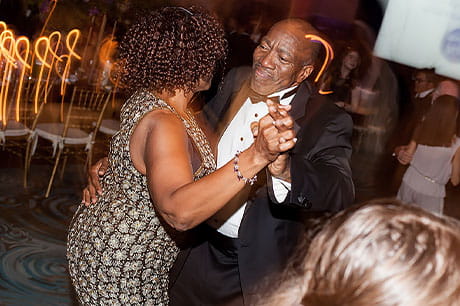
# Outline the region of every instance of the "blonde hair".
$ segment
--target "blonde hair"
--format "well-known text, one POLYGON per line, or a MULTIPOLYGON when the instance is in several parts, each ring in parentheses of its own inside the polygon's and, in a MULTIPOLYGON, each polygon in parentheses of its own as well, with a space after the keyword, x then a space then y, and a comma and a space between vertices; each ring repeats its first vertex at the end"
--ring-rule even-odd
POLYGON ((283 284, 273 295, 265 300, 261 305, 307 305, 311 306, 324 305, 358 306, 371 305, 389 306, 404 305, 460 305, 460 236, 460 223, 456 220, 436 216, 417 207, 404 205, 393 199, 375 201, 343 211, 328 221, 323 229, 313 240, 307 253, 303 254, 301 266, 296 270, 292 268, 285 272, 283 284))

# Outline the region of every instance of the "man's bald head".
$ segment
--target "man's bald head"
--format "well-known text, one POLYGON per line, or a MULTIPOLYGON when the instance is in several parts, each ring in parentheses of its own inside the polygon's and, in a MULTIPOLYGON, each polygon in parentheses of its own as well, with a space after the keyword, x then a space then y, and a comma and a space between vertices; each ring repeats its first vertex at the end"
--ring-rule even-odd
POLYGON ((281 26, 282 27, 288 27, 292 28, 296 32, 298 36, 302 38, 302 44, 303 53, 305 57, 305 64, 309 64, 314 65, 315 61, 318 56, 321 45, 318 41, 313 41, 310 39, 304 37, 310 34, 320 36, 320 34, 311 24, 304 20, 299 18, 289 18, 280 21, 274 24, 271 29, 281 26))

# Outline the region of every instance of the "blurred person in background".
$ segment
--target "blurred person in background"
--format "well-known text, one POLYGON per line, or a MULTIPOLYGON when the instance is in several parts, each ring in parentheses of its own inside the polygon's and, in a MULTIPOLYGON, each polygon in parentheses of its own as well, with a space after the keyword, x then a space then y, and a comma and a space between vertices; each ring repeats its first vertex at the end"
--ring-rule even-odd
POLYGON ((438 79, 433 70, 431 69, 419 69, 414 72, 412 80, 413 82, 413 95, 407 109, 400 118, 400 121, 395 131, 394 139, 394 143, 402 144, 404 145, 399 145, 394 148, 394 153, 398 154, 404 147, 410 141, 416 127, 425 117, 433 102, 433 95, 437 85, 438 79))
MULTIPOLYGON (((459 101, 460 95, 460 90, 459 86, 456 81, 450 79, 442 78, 435 78, 438 82, 437 85, 431 95, 431 99, 429 105, 422 109, 427 111, 431 108, 436 98, 443 95, 447 95, 453 97, 459 101)), ((408 164, 411 162, 413 155, 412 156, 413 151, 409 150, 406 144, 395 148, 393 155, 403 164, 408 164)), ((457 129, 456 133, 460 138, 460 125, 459 118, 457 115, 457 129)), ((416 125, 420 123, 420 120, 409 133, 412 138, 416 125)), ((424 119, 425 117, 423 116, 418 119, 424 119)), ((407 142, 411 141, 409 139, 407 142)))
POLYGON ((362 55, 359 49, 351 44, 347 44, 345 48, 339 48, 339 52, 336 52, 335 57, 327 71, 321 80, 320 89, 324 94, 328 93, 333 101, 339 106, 351 111, 357 108, 357 101, 352 99, 352 92, 358 85, 363 74, 362 71, 362 55))
POLYGON ((433 93, 433 99, 432 103, 433 105, 435 99, 440 96, 443 95, 449 95, 458 99, 460 98, 460 90, 458 82, 454 80, 450 79, 442 79, 437 86, 434 92, 433 93))
POLYGON ((378 57, 372 55, 376 36, 374 30, 366 23, 360 20, 354 20, 354 34, 357 40, 363 48, 363 60, 366 59, 366 63, 362 69, 363 75, 360 79, 359 85, 354 89, 352 99, 358 107, 352 111, 361 115, 360 120, 355 122, 363 128, 360 142, 362 147, 374 154, 370 157, 377 157, 386 150, 386 145, 389 135, 394 131, 398 116, 398 84, 396 76, 389 64, 384 60, 378 57))
POLYGON ((458 102, 455 97, 448 95, 437 96, 422 122, 419 123, 409 144, 404 147, 398 155, 399 162, 403 164, 410 164, 405 173, 400 187, 398 191, 397 198, 406 203, 414 203, 427 210, 439 214, 443 213, 444 199, 446 194, 445 186, 450 180, 454 186, 458 185, 460 181, 460 138, 456 136, 457 128, 458 102), (412 156, 408 163, 404 157, 405 155, 412 156))
POLYGON ((460 305, 460 262, 457 257, 460 252, 460 222, 451 218, 436 216, 417 207, 405 205, 393 199, 379 199, 349 208, 330 219, 309 246, 305 245, 299 251, 295 261, 300 261, 300 268, 288 268, 274 286, 268 289, 257 305, 262 306, 326 306, 366 306, 370 305, 387 306, 417 306, 460 305))

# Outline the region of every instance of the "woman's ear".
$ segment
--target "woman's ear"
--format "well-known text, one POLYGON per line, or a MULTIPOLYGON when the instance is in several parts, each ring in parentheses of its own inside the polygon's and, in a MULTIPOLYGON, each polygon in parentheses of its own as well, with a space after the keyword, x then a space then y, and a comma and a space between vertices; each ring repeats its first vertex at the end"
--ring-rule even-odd
POLYGON ((302 82, 310 76, 314 69, 314 66, 312 65, 304 65, 301 70, 298 74, 296 80, 297 83, 301 83, 302 82))

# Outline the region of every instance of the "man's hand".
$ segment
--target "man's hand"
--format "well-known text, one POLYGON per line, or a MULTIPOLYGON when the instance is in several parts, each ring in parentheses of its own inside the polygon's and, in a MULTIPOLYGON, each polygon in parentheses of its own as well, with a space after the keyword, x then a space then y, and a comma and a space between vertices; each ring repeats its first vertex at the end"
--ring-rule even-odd
POLYGON ((293 147, 296 141, 295 137, 295 133, 293 130, 293 119, 289 116, 287 112, 290 108, 290 106, 283 106, 269 101, 267 102, 269 113, 258 122, 253 122, 251 125, 251 129, 255 139, 255 145, 259 152, 265 152, 269 160, 273 161, 278 157, 279 153, 285 152, 293 147))
POLYGON ((274 177, 278 178, 287 182, 291 182, 290 165, 290 157, 288 153, 282 153, 271 163, 268 165, 268 169, 271 175, 274 177))
POLYGON ((100 178, 104 175, 107 170, 108 166, 108 158, 104 157, 96 162, 95 164, 89 167, 88 172, 88 184, 82 192, 82 203, 88 206, 97 202, 97 195, 102 193, 102 189, 100 185, 100 178))

